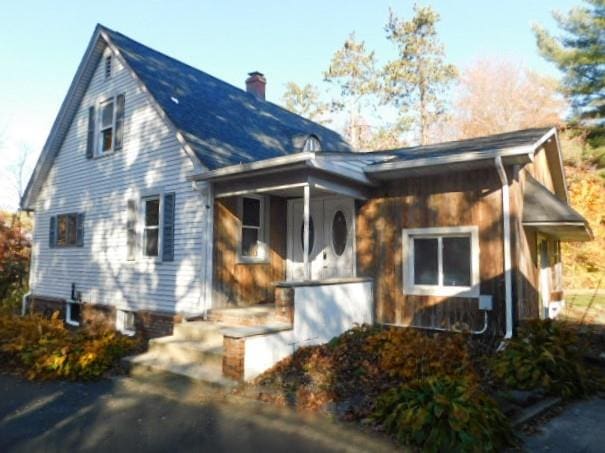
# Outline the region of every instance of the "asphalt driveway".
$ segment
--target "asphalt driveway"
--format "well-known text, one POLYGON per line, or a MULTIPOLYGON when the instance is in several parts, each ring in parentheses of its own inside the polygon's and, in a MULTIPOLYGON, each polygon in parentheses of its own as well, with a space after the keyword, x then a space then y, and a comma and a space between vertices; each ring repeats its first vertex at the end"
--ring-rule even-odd
POLYGON ((290 453, 308 451, 391 451, 394 447, 383 439, 365 434, 322 417, 305 416, 260 403, 225 400, 217 390, 183 381, 152 383, 126 378, 113 379, 90 383, 50 382, 34 383, 0 373, 0 452, 106 451, 117 452, 148 451, 152 452, 175 451, 221 451, 255 452, 286 451, 290 453))

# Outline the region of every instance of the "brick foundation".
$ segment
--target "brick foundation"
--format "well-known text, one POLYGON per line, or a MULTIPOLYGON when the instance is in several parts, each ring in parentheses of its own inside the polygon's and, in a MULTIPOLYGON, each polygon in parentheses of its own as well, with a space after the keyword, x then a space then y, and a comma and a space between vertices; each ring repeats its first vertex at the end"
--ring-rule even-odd
POLYGON ((274 294, 276 311, 275 316, 276 321, 288 323, 292 324, 294 320, 294 288, 288 287, 278 287, 275 288, 274 294))
MULTIPOLYGON (((156 311, 143 310, 139 311, 135 311, 135 326, 137 335, 147 339, 152 338, 170 335, 173 333, 174 324, 179 323, 183 320, 181 316, 170 313, 156 311)), ((105 327, 111 329, 115 329, 116 316, 116 308, 112 306, 98 304, 82 303, 81 312, 81 327, 105 327)), ((54 311, 59 311, 60 319, 65 319, 66 303, 65 299, 37 296, 30 296, 28 307, 29 312, 41 313, 45 316, 50 317, 54 311)))
POLYGON ((223 375, 228 378, 238 381, 242 381, 244 377, 244 367, 245 345, 245 338, 237 338, 224 336, 223 341, 224 350, 223 355, 223 375))

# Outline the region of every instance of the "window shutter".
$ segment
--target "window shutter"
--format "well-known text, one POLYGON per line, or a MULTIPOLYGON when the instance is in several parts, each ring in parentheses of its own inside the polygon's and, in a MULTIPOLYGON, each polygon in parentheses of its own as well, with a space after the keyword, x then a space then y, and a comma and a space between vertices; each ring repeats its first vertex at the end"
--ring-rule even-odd
POLYGON ((136 207, 136 200, 128 200, 127 205, 127 259, 131 261, 136 259, 136 244, 137 240, 136 233, 136 222, 137 218, 136 207))
POLYGON ((124 110, 125 106, 125 94, 119 94, 116 99, 116 115, 114 147, 115 150, 119 150, 122 149, 123 141, 124 110))
POLYGON ((89 159, 93 158, 94 152, 95 127, 95 110, 94 106, 90 106, 88 112, 88 124, 87 139, 86 154, 86 158, 89 159))
POLYGON ((78 213, 77 215, 76 226, 76 245, 81 248, 84 244, 84 213, 78 213))
POLYGON ((175 193, 168 193, 164 195, 163 223, 162 228, 163 228, 162 235, 162 261, 174 261, 174 231, 175 209, 175 193))
POLYGON ((56 242, 56 216, 51 216, 49 220, 49 248, 53 248, 55 246, 56 242))

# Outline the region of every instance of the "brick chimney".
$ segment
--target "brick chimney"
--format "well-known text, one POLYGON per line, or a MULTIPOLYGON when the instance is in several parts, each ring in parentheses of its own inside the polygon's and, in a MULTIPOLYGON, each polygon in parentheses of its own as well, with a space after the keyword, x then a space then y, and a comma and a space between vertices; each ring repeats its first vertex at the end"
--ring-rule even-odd
POLYGON ((246 80, 246 91, 252 94, 258 98, 258 99, 265 100, 265 95, 266 79, 264 75, 257 71, 249 73, 249 76, 246 80))

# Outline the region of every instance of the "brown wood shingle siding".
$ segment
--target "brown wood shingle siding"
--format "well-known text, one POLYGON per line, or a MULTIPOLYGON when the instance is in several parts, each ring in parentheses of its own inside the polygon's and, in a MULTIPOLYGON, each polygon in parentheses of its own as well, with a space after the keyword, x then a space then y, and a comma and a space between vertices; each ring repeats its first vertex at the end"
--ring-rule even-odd
POLYGON ((287 205, 286 200, 276 197, 270 197, 269 254, 267 262, 261 263, 239 263, 237 255, 240 232, 240 221, 238 217, 236 197, 215 200, 214 230, 214 307, 219 307, 254 304, 273 301, 273 282, 285 280, 286 247, 287 205))
POLYGON ((393 182, 378 190, 375 197, 358 206, 357 225, 357 245, 358 275, 373 277, 375 282, 376 318, 378 322, 420 326, 450 328, 457 323, 466 325, 473 329, 481 329, 483 322, 483 314, 478 308, 478 299, 405 295, 403 291, 402 272, 402 228, 415 228, 477 225, 479 229, 481 294, 490 294, 494 296, 494 309, 490 320, 502 331, 504 324, 504 291, 501 198, 500 183, 495 169, 455 173, 439 176, 410 178, 393 182))

